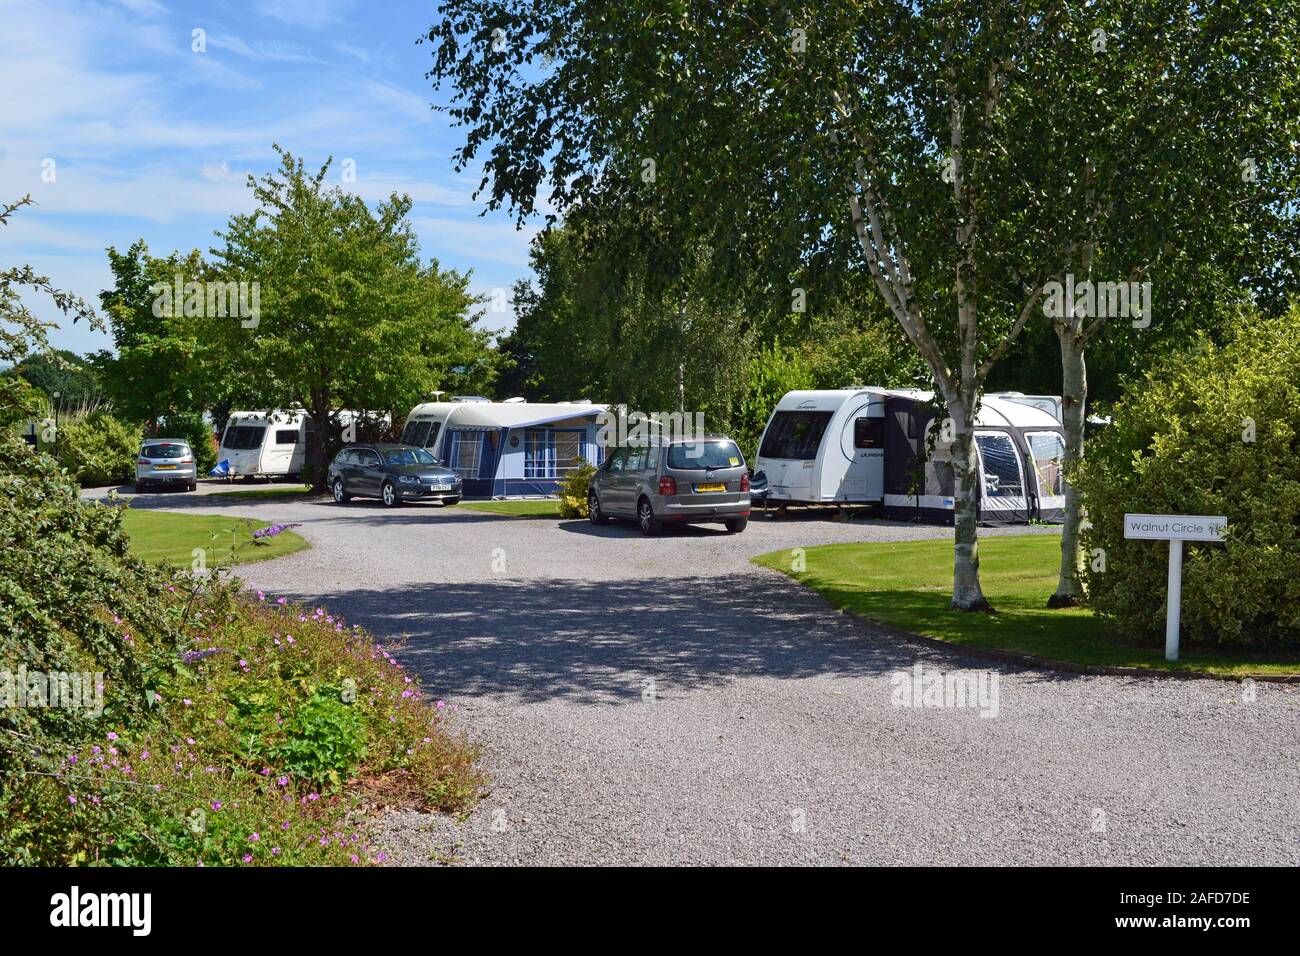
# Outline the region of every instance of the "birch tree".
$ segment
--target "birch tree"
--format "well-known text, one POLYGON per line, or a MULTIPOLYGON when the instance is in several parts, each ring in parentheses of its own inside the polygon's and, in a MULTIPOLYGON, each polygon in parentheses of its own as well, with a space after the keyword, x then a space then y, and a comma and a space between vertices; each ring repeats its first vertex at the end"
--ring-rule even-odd
MULTIPOLYGON (((1092 55, 1102 3, 902 0, 733 0, 727 3, 680 0, 485 0, 469 5, 446 0, 425 38, 433 47, 433 86, 451 96, 442 106, 466 134, 453 159, 458 169, 482 161, 481 189, 488 207, 510 209, 522 222, 548 203, 550 221, 579 205, 601 203, 609 208, 651 206, 670 235, 709 245, 719 284, 759 273, 774 284, 788 283, 814 258, 866 273, 930 373, 947 414, 955 485, 953 608, 991 611, 980 584, 977 525, 980 476, 973 430, 982 386, 1031 320, 1041 321, 1042 294, 1078 259, 1081 224, 1087 220, 1088 156, 1044 129, 1043 115, 1086 125, 1092 113, 1087 86, 1069 82, 1083 55, 1092 55)), ((1162 47, 1163 35, 1138 32, 1131 42, 1147 51, 1162 47)), ((607 238, 634 248, 641 237, 627 231, 607 238)), ((1158 73, 1158 55, 1140 59, 1158 73)))

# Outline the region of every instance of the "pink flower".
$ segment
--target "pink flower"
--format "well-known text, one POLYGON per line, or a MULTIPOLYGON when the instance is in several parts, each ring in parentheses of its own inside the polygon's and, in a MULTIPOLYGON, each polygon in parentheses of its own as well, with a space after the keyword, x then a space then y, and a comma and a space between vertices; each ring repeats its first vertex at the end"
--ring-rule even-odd
POLYGON ((281 851, 282 850, 278 847, 274 847, 271 849, 271 853, 274 857, 280 855, 281 851))
POLYGON ((68 797, 69 803, 75 806, 78 802, 75 796, 69 794, 68 797))
POLYGON ((247 864, 247 863, 251 863, 253 858, 251 854, 246 854, 242 857, 242 861, 247 864))
POLYGON ((282 776, 277 779, 277 784, 282 787, 287 786, 290 779, 286 776, 282 776))
POLYGON ((254 832, 247 837, 248 842, 256 842, 260 840, 260 836, 258 832, 254 832))
POLYGON ((118 734, 115 732, 109 731, 106 736, 108 740, 113 741, 118 739, 118 734))
POLYGON ((217 811, 222 810, 222 805, 221 801, 217 800, 213 800, 210 804, 212 810, 217 811))

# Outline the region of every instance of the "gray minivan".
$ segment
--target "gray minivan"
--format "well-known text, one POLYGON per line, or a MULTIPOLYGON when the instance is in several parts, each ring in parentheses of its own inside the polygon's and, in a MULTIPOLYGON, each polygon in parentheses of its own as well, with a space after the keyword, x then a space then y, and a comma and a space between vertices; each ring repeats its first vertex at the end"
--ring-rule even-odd
POLYGON ((735 442, 724 436, 702 436, 697 438, 654 442, 642 446, 612 448, 590 482, 588 496, 589 518, 593 524, 605 524, 612 518, 635 518, 644 534, 655 535, 667 524, 723 523, 732 534, 745 530, 750 512, 749 477, 746 464, 735 442))

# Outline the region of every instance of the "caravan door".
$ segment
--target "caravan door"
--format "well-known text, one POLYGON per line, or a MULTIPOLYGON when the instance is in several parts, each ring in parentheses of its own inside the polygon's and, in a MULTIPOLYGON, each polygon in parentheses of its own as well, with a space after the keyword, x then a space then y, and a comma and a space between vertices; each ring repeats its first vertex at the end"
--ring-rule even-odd
POLYGON ((1060 432, 1044 431, 1040 432, 1028 432, 1024 435, 1035 473, 1038 508, 1037 517, 1043 520, 1059 520, 1059 515, 1065 507, 1063 473, 1064 441, 1060 432))
POLYGON ((980 517, 982 521, 993 524, 1019 523, 1028 522, 1028 499, 1024 474, 1018 452, 1010 434, 1002 431, 977 430, 975 436, 980 463, 981 479, 980 517))
MULTIPOLYGON (((884 434, 883 401, 870 399, 853 410, 846 420, 840 435, 840 448, 845 466, 842 474, 835 474, 828 460, 823 465, 823 489, 835 501, 879 501, 883 497, 884 434)), ((832 457, 828 451, 827 459, 832 457)))

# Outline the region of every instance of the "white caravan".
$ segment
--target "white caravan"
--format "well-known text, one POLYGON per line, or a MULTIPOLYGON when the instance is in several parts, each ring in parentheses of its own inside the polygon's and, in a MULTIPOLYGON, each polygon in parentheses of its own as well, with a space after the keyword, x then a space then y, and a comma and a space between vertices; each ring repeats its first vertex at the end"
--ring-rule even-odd
POLYGON ((219 468, 222 461, 228 462, 228 476, 284 476, 298 474, 305 463, 308 437, 314 426, 310 415, 299 409, 273 412, 239 411, 231 413, 221 439, 217 457, 219 468))
MULTIPOLYGON (((952 522, 953 480, 950 443, 939 441, 929 450, 925 437, 936 421, 932 392, 861 387, 836 390, 788 392, 777 405, 762 436, 753 469, 766 478, 768 503, 879 504, 887 516, 952 522)), ((1060 463, 1064 446, 1060 425, 1050 413, 1026 404, 988 396, 981 401, 976 423, 976 444, 981 463, 980 520, 986 523, 1023 523, 1032 520, 1059 521, 1064 504, 1060 463)))

